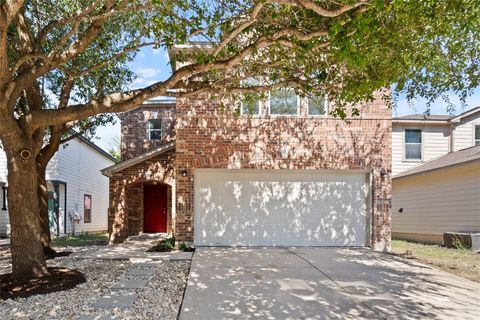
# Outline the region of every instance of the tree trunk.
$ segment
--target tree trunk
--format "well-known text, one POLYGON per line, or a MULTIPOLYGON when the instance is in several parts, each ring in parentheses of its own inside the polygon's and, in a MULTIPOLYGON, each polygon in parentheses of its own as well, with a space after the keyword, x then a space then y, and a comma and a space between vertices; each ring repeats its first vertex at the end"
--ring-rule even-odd
POLYGON ((42 235, 39 216, 38 189, 38 181, 37 172, 35 168, 35 157, 32 155, 22 158, 18 153, 13 155, 7 155, 8 159, 8 200, 11 229, 11 238, 12 270, 14 278, 18 279, 23 278, 35 278, 48 274, 45 257, 40 239, 42 235))
POLYGON ((41 229, 41 233, 40 240, 46 257, 51 258, 55 257, 57 252, 51 247, 51 237, 49 221, 48 202, 48 192, 46 178, 46 166, 43 165, 37 162, 36 166, 37 170, 38 190, 39 212, 39 216, 41 229))

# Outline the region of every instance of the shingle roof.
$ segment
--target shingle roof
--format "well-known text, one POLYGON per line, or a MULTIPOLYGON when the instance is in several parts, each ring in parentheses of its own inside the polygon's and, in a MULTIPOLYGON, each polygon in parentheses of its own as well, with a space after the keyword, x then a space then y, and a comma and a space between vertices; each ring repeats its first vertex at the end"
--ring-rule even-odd
POLYGON ((472 147, 453 152, 432 160, 408 170, 401 173, 393 177, 395 179, 403 178, 404 177, 423 173, 441 169, 447 167, 463 164, 469 162, 476 161, 480 161, 480 145, 472 147))
MULTIPOLYGON (((77 139, 91 147, 92 149, 101 155, 117 164, 117 162, 118 160, 111 155, 107 152, 92 142, 88 140, 88 139, 81 135, 80 135, 75 138, 77 139)), ((72 135, 78 134, 77 132, 72 129, 71 132, 72 135)))
POLYGON ((415 114, 407 115, 396 117, 391 120, 396 121, 429 121, 443 123, 453 123, 451 122, 459 121, 465 117, 469 116, 478 112, 480 112, 480 107, 475 107, 460 114, 456 116, 446 115, 435 115, 415 114))
POLYGON ((436 121, 447 121, 455 116, 445 115, 435 115, 415 114, 410 114, 412 115, 408 115, 397 117, 395 117, 394 120, 417 120, 436 121))
POLYGON ((122 170, 144 161, 162 153, 166 152, 175 148, 176 143, 175 141, 171 141, 163 144, 157 147, 146 152, 126 160, 118 163, 114 165, 101 170, 102 174, 109 177, 114 173, 122 170))

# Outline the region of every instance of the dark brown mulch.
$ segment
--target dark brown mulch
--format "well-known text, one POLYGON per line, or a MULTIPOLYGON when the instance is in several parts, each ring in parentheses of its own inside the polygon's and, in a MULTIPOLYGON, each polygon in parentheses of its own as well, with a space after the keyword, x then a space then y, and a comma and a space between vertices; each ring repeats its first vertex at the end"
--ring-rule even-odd
POLYGON ((45 254, 47 260, 50 260, 59 257, 64 257, 68 256, 74 252, 70 251, 64 251, 56 252, 58 251, 54 251, 45 254))
POLYGON ((86 281, 86 280, 83 274, 76 270, 64 268, 53 268, 48 268, 50 275, 43 277, 34 279, 16 280, 18 281, 13 280, 11 274, 4 274, 0 275, 0 299, 5 300, 10 298, 27 297, 38 294, 44 294, 52 292, 67 290, 73 288, 77 285, 86 281))

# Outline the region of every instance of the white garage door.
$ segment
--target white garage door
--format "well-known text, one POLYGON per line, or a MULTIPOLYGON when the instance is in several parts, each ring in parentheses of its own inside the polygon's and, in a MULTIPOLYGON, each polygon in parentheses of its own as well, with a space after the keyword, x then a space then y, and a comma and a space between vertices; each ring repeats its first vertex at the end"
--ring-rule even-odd
POLYGON ((365 173, 346 171, 286 170, 260 170, 196 169, 195 174, 195 244, 200 246, 367 246, 367 204, 368 186, 365 173))

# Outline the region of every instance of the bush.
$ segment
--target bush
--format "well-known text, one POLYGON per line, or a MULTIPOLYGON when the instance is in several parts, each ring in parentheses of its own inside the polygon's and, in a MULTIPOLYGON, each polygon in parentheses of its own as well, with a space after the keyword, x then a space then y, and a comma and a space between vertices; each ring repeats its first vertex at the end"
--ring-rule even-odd
POLYGON ((159 246, 159 251, 162 252, 167 252, 172 251, 174 247, 170 241, 163 241, 159 246))
POLYGON ((181 242, 179 245, 179 250, 182 251, 186 251, 188 249, 188 245, 184 242, 181 242))

